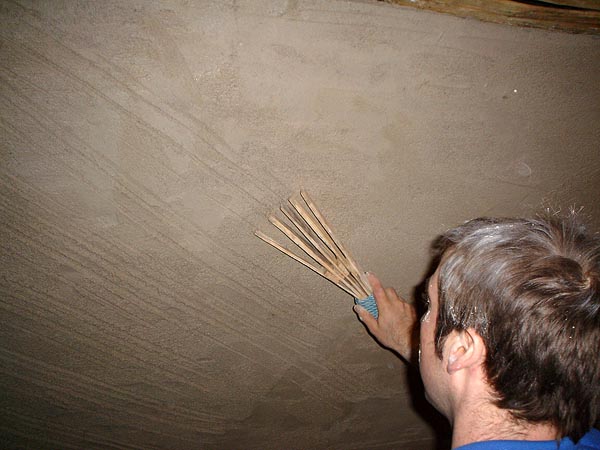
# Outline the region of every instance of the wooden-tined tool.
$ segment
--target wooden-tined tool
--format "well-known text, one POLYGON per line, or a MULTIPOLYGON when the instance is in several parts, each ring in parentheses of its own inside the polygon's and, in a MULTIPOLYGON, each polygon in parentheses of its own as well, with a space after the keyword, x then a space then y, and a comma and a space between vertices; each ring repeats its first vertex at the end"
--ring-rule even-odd
POLYGON ((298 262, 335 284, 356 299, 363 299, 372 298, 372 290, 364 273, 347 249, 333 231, 329 223, 306 192, 301 190, 300 196, 292 196, 289 200, 289 204, 280 206, 285 219, 281 220, 272 214, 268 220, 284 234, 311 259, 307 259, 293 252, 260 231, 256 231, 256 236, 298 262))

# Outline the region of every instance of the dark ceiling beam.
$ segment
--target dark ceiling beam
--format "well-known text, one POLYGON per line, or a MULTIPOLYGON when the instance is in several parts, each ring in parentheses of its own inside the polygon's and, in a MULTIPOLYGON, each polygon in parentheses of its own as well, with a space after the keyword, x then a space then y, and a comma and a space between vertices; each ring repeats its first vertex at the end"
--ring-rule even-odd
POLYGON ((470 17, 489 22, 564 31, 574 33, 600 34, 600 0, 556 0, 546 1, 526 0, 522 1, 504 0, 382 0, 390 3, 450 14, 462 17, 470 17))

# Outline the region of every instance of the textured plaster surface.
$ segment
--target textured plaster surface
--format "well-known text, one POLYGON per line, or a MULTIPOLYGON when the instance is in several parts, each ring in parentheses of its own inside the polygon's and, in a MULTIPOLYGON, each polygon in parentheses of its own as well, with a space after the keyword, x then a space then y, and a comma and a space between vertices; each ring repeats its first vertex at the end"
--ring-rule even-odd
POLYGON ((51 1, 0 1, 0 415, 1 448, 260 449, 432 449, 440 425, 418 403, 419 390, 408 383, 404 363, 375 344, 355 318, 348 295, 252 236, 256 228, 278 236, 264 217, 300 187, 308 190, 361 264, 407 297, 426 271, 430 241, 442 230, 475 216, 529 214, 546 201, 559 206, 582 205, 597 226, 600 222, 600 39, 495 25, 370 2, 334 1, 51 1))

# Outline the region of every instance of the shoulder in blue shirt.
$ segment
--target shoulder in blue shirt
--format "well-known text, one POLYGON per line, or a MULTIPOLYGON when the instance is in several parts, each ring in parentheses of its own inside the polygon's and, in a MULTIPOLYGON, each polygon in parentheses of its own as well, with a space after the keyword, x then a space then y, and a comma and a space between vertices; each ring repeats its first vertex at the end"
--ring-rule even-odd
POLYGON ((459 447, 454 450, 600 450, 600 431, 596 429, 592 429, 575 444, 568 438, 562 439, 558 445, 556 441, 517 441, 503 440, 479 442, 469 444, 459 447))

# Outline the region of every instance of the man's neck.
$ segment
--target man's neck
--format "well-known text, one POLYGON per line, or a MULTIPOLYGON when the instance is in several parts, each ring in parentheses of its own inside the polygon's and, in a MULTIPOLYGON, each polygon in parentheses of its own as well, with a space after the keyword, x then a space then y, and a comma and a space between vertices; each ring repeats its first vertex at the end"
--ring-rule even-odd
POLYGON ((520 421, 516 421, 508 411, 500 409, 493 405, 487 404, 480 404, 475 407, 467 408, 456 415, 453 421, 452 449, 465 445, 469 443, 494 440, 521 440, 534 441, 555 440, 559 436, 555 426, 544 424, 531 424, 520 421))

